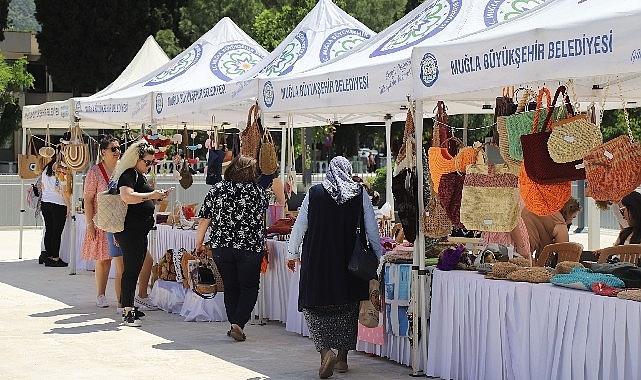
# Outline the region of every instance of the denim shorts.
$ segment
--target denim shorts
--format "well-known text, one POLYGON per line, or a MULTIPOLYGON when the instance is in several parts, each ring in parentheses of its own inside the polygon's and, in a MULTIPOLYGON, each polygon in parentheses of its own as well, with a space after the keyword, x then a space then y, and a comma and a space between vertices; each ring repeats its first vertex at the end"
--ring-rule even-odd
POLYGON ((112 233, 107 232, 106 235, 109 248, 109 256, 112 257, 120 257, 122 256, 122 252, 119 247, 116 247, 115 244, 114 238, 114 234, 112 233))

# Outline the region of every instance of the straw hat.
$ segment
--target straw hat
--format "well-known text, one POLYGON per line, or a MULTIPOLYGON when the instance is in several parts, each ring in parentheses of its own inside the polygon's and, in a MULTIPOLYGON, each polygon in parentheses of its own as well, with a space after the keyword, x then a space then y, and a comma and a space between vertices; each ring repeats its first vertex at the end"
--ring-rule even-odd
POLYGON ((555 273, 558 274, 569 274, 575 266, 576 267, 583 267, 583 266, 580 262, 568 261, 563 261, 559 263, 558 263, 555 268, 555 273))
POLYGON ((618 293, 617 296, 618 298, 636 301, 641 302, 641 292, 640 288, 635 290, 624 290, 618 293))
POLYGON ((519 269, 508 274, 506 279, 513 281, 525 282, 538 283, 548 283, 553 276, 549 271, 542 267, 533 267, 531 268, 527 268, 519 269))
POLYGON ((492 267, 492 271, 484 277, 490 279, 507 279, 507 275, 512 272, 520 268, 515 264, 507 262, 496 262, 492 267))

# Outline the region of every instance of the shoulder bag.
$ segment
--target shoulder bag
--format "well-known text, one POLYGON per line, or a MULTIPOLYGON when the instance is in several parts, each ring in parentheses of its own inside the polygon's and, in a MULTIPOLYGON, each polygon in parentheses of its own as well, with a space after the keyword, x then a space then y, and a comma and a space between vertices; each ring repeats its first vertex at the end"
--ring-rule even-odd
POLYGON ((522 163, 518 180, 520 193, 526 208, 535 214, 541 216, 545 216, 550 215, 560 210, 571 195, 571 182, 567 181, 558 183, 548 184, 542 184, 534 181, 529 177, 524 165, 522 163))
POLYGON ((38 177, 38 166, 39 156, 35 151, 35 147, 33 144, 33 138, 29 132, 29 139, 26 151, 26 154, 18 154, 18 174, 21 179, 33 179, 38 177))
POLYGON ((259 166, 262 173, 268 175, 274 174, 278 168, 278 162, 276 148, 270 132, 265 128, 264 132, 261 139, 261 143, 259 153, 259 166))
MULTIPOLYGON (((497 165, 485 163, 476 163, 467 167, 462 192, 462 197, 460 209, 460 221, 467 229, 494 232, 510 232, 516 227, 520 216, 520 209, 518 203, 518 179, 506 164, 497 165)), ((479 154, 485 155, 480 146, 479 154)), ((486 163, 488 158, 484 157, 486 163)))
POLYGON ((355 276, 366 281, 377 278, 377 270, 379 263, 379 259, 369 244, 366 235, 364 225, 364 214, 362 206, 363 202, 362 198, 364 193, 361 191, 359 213, 356 231, 356 238, 352 254, 348 264, 348 271, 355 276))
POLYGON ((240 137, 241 143, 240 150, 240 154, 246 156, 258 159, 261 142, 261 137, 260 128, 258 123, 259 113, 258 105, 254 104, 249 110, 248 115, 246 128, 242 132, 240 137))
MULTIPOLYGON (((115 181, 110 181, 102 164, 98 164, 105 179, 109 185, 107 190, 96 195, 97 203, 97 208, 93 220, 96 227, 104 231, 114 233, 120 232, 124 230, 124 224, 128 209, 128 205, 123 201, 120 195, 115 181)), ((137 171, 136 178, 137 180, 137 171)))
POLYGON ((587 183, 591 195, 595 200, 606 201, 619 201, 623 197, 636 189, 641 183, 641 144, 633 138, 629 119, 624 100, 619 77, 617 75, 617 80, 625 118, 628 134, 617 137, 590 150, 584 159, 587 183))
POLYGON ((191 172, 187 155, 188 155, 187 150, 187 145, 188 135, 187 128, 185 125, 183 132, 183 139, 182 143, 183 147, 183 155, 184 155, 180 172, 180 178, 179 182, 182 188, 186 189, 190 188, 193 183, 193 177, 191 172))
POLYGON ((38 151, 39 155, 43 157, 48 160, 56 154, 55 150, 52 146, 50 139, 50 133, 49 126, 47 123, 45 142, 45 146, 41 147, 38 151))
POLYGON ((73 171, 82 171, 89 165, 90 157, 88 144, 84 143, 82 135, 82 130, 77 122, 73 127, 70 128, 71 132, 70 143, 63 148, 63 155, 65 164, 73 171))
POLYGON ((543 130, 540 132, 536 132, 536 128, 537 122, 540 116, 539 109, 537 109, 532 129, 532 133, 521 136, 521 142, 523 153, 523 160, 528 176, 535 182, 546 184, 585 179, 586 175, 583 162, 579 160, 563 163, 556 163, 550 156, 548 149, 548 142, 551 132, 551 125, 552 111, 560 94, 563 94, 562 98, 570 117, 573 115, 573 109, 566 94, 566 90, 565 86, 559 86, 555 94, 554 99, 548 109, 548 113, 543 125, 543 130))

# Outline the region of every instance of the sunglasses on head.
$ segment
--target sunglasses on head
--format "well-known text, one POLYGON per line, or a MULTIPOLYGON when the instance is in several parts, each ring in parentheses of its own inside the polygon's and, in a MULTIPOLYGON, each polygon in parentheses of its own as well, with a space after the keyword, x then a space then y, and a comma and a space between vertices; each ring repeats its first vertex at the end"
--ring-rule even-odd
POLYGON ((119 152, 120 152, 120 147, 118 146, 112 146, 114 147, 109 147, 104 150, 109 150, 114 153, 119 152))
POLYGON ((624 207, 620 207, 619 210, 622 216, 623 214, 624 216, 624 212, 626 209, 625 205, 624 207))
POLYGON ((147 160, 141 159, 141 161, 143 161, 147 167, 152 166, 154 161, 155 160, 147 160))

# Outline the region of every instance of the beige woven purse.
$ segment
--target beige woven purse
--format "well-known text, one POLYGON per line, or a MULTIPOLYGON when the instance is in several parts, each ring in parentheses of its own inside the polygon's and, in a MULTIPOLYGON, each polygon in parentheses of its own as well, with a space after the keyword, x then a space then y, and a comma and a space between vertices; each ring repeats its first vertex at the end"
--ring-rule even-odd
POLYGON ((268 131, 266 127, 261 140, 259 155, 259 166, 262 173, 266 175, 270 175, 276 172, 278 168, 278 162, 275 144, 269 131, 268 131))
POLYGON ((82 132, 78 123, 76 123, 75 126, 71 127, 71 134, 70 143, 63 148, 63 158, 66 165, 73 171, 83 171, 89 164, 90 160, 90 156, 88 144, 84 143, 82 132))
POLYGON ((108 190, 97 194, 97 210, 93 219, 95 226, 104 231, 114 233, 120 232, 124 230, 124 223, 128 207, 126 203, 121 199, 120 194, 111 194, 108 190))

